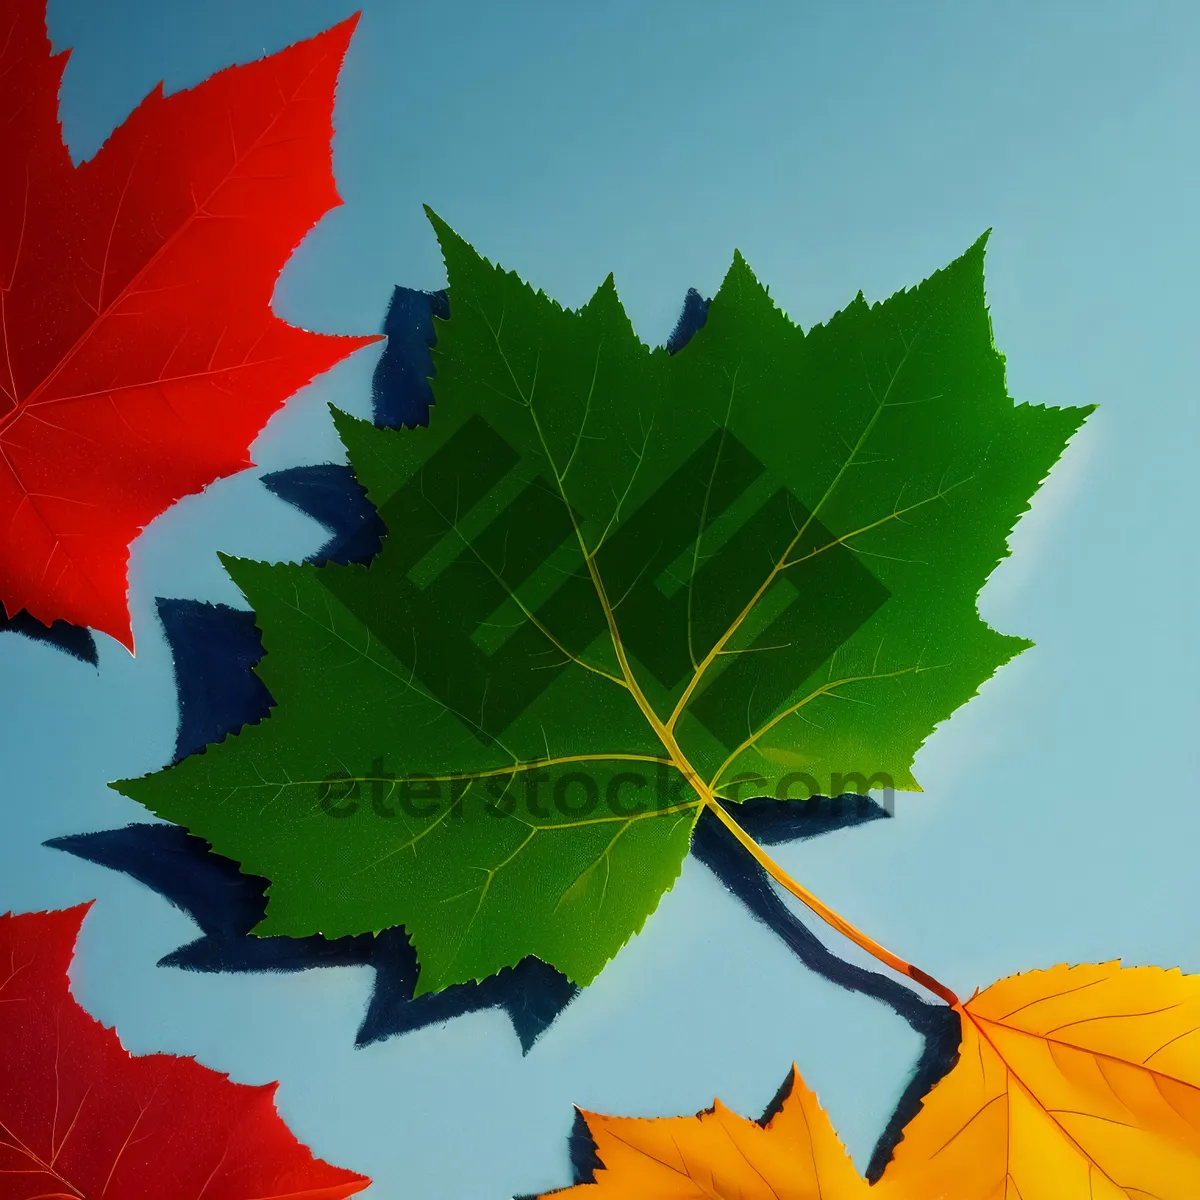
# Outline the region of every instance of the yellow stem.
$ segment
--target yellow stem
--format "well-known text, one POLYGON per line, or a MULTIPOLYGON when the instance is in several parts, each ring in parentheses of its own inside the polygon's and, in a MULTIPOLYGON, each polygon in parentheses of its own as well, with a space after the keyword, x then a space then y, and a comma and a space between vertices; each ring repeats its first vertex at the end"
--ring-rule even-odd
POLYGON ((928 974, 888 950, 842 917, 807 889, 793 879, 748 835, 717 800, 705 804, 769 875, 774 880, 837 931, 881 962, 920 985, 952 1006, 958 1006, 960 1001, 953 991, 928 974))

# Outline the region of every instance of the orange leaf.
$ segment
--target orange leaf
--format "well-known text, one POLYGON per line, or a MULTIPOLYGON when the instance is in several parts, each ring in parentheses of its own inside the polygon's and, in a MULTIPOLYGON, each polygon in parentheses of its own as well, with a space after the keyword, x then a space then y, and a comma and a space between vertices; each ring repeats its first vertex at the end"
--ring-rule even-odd
POLYGON ((787 1200, 865 1200, 871 1190, 855 1170, 823 1109, 794 1068, 786 1096, 778 1112, 764 1125, 740 1117, 716 1100, 713 1109, 688 1118, 630 1119, 582 1113, 603 1165, 594 1182, 550 1193, 561 1200, 787 1200))
POLYGON ((1121 968, 1117 962, 1037 971, 1000 981, 962 1005, 963 1037, 958 1065, 929 1094, 875 1191, 882 1200, 1119 1200, 1197 1200, 1200 1187, 1200 977, 1154 968, 1121 968))
POLYGON ((958 1006, 963 1035, 957 1064, 929 1093, 879 1182, 871 1188, 857 1175, 815 1097, 795 1073, 780 1113, 765 1127, 743 1120, 717 1102, 712 1111, 693 1118, 630 1120, 584 1114, 602 1164, 595 1181, 552 1194, 572 1200, 853 1200, 870 1195, 878 1200, 1196 1200, 1200 1195, 1200 977, 1151 967, 1125 968, 1114 962, 1037 971, 1004 979, 958 1006))

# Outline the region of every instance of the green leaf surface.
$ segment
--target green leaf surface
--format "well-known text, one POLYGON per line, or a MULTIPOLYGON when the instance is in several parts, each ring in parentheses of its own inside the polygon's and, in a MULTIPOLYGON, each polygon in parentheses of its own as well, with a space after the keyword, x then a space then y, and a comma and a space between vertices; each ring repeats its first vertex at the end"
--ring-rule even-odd
POLYGON ((258 670, 279 705, 269 718, 162 772, 113 785, 271 881, 263 934, 338 936, 405 924, 420 954, 420 993, 488 975, 533 953, 587 984, 645 920, 677 876, 702 806, 724 799, 918 788, 910 767, 925 737, 1029 642, 991 630, 977 615, 976 595, 1006 551, 1011 528, 1089 410, 1013 404, 983 298, 984 239, 918 287, 871 306, 861 296, 826 324, 803 333, 776 306, 738 255, 695 338, 676 356, 638 341, 609 278, 582 309, 571 312, 483 258, 431 213, 447 264, 453 309, 437 329, 435 403, 428 429, 393 432, 335 414, 351 463, 390 532, 370 566, 225 563, 256 613, 267 652, 258 670))

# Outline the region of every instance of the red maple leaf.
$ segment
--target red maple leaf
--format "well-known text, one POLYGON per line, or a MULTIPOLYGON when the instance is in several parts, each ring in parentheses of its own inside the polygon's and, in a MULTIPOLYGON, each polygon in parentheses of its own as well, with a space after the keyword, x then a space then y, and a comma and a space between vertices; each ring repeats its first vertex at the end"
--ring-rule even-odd
POLYGON ((89 1016, 70 995, 67 972, 87 905, 64 911, 0 916, 0 1200, 198 1200, 339 1200, 367 1188, 371 1180, 314 1158, 284 1125, 273 1104, 276 1085, 244 1086, 190 1059, 161 1054, 133 1057, 122 1047, 116 1033, 89 1016))
POLYGON ((261 61, 223 71, 192 90, 165 97, 159 84, 91 160, 74 167, 62 141, 57 98, 67 54, 51 55, 45 27, 45 0, 0 0, 0 489, 0 603, 11 617, 23 608, 46 625, 59 618, 105 631, 133 650, 127 602, 128 546, 146 524, 175 501, 249 465, 248 446, 274 411, 297 389, 373 338, 325 336, 291 326, 271 313, 276 278, 296 245, 326 211, 340 204, 331 169, 332 104, 338 72, 357 18, 261 61))

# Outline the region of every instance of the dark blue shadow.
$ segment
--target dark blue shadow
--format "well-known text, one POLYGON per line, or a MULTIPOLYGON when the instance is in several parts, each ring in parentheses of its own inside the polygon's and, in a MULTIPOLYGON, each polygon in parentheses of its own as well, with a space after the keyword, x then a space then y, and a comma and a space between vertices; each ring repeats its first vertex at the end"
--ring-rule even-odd
POLYGON ((90 630, 69 623, 60 619, 47 626, 23 610, 11 617, 6 616, 0 606, 0 632, 9 631, 22 635, 32 640, 48 644, 83 662, 94 666, 98 665, 98 656, 94 638, 90 630))
POLYGON ((666 349, 671 354, 677 353, 684 348, 691 339, 706 323, 711 300, 705 298, 694 288, 690 288, 687 293, 682 311, 674 328, 666 343, 666 349))
POLYGON ((388 428, 411 428, 428 424, 428 414, 434 398, 429 383, 435 372, 431 352, 436 340, 434 318, 449 319, 448 291, 427 292, 401 287, 395 287, 383 327, 388 340, 373 377, 373 418, 376 425, 388 428))
POLYGON ((174 763, 218 741, 247 724, 254 724, 267 715, 274 701, 253 669, 265 653, 253 613, 221 604, 158 597, 155 604, 173 655, 179 711, 174 763))
POLYGON ((305 560, 315 565, 367 563, 380 551, 386 528, 349 465, 317 464, 286 469, 262 476, 262 483, 277 496, 324 525, 331 535, 324 545, 305 560))
POLYGON ((355 1042, 360 1046, 491 1007, 506 1010, 525 1053, 579 991, 555 969, 532 957, 478 984, 455 985, 440 992, 413 999, 418 967, 416 954, 403 928, 337 939, 272 937, 254 937, 249 931, 265 917, 267 879, 242 873, 237 863, 212 851, 206 843, 177 825, 134 824, 124 828, 52 839, 47 845, 126 874, 154 890, 194 920, 204 935, 160 959, 160 965, 204 972, 292 972, 321 967, 368 965, 375 968, 375 989, 355 1042))

